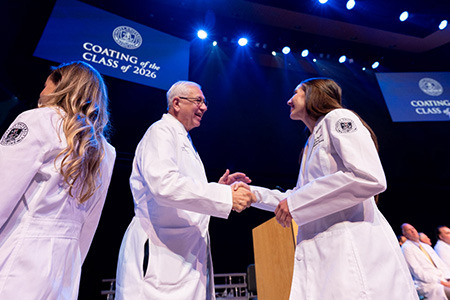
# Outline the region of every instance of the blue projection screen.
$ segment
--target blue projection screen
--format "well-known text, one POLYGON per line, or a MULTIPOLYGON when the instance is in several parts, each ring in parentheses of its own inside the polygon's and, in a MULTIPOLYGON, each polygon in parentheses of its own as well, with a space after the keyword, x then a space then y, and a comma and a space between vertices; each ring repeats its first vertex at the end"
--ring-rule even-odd
POLYGON ((377 79, 384 97, 392 119, 395 122, 439 121, 450 121, 450 72, 433 72, 431 73, 376 73, 377 79))
POLYGON ((102 74, 166 90, 177 80, 187 80, 189 65, 189 42, 172 36, 120 17, 102 10, 74 0, 58 0, 55 5, 46 27, 35 51, 34 56, 61 63, 76 60, 82 60, 92 65, 102 74))

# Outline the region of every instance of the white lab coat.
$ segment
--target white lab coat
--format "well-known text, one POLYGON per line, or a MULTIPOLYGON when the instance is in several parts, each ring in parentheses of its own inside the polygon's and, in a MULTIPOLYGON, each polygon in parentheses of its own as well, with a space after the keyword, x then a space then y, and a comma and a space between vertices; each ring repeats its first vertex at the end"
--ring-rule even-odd
POLYGON ((187 132, 182 124, 170 114, 164 114, 161 120, 155 123, 149 128, 138 146, 136 151, 130 183, 135 205, 135 216, 125 234, 120 250, 116 282, 116 299, 136 300, 145 299, 158 300, 215 299, 214 294, 213 277, 210 254, 208 226, 210 215, 227 219, 232 207, 231 187, 216 183, 208 183, 201 160, 187 136, 187 132), (149 260, 145 275, 143 270, 144 252, 144 244, 149 238, 149 260))
MULTIPOLYGON (((63 179, 55 165, 55 156, 67 146, 61 125, 62 119, 53 108, 46 107, 27 111, 19 115, 4 135, 0 143, 0 299, 34 300, 39 299, 77 299, 82 262, 85 258, 97 227, 109 184, 115 158, 115 149, 105 141, 106 149, 105 158, 101 164, 102 184, 93 197, 81 205, 69 195, 63 183, 63 179)), ((61 159, 57 159, 56 166, 60 166, 61 159)))
POLYGON ((424 243, 407 240, 401 247, 418 292, 422 295, 426 297, 427 300, 446 300, 447 298, 444 291, 444 287, 440 282, 441 280, 450 279, 450 274, 448 269, 444 262, 441 260, 432 247, 424 243), (421 250, 418 245, 420 243, 422 246, 430 256, 436 266, 431 263, 427 257, 421 250))
POLYGON ((450 245, 445 242, 439 239, 434 247, 434 249, 440 258, 444 263, 446 263, 448 269, 450 269, 450 245))
POLYGON ((253 206, 267 208, 286 198, 292 216, 299 227, 290 300, 349 299, 374 299, 418 299, 417 295, 393 230, 377 208, 373 196, 383 191, 386 186, 384 173, 376 149, 368 131, 354 113, 345 109, 336 109, 318 120, 308 140, 308 149, 304 154, 296 188, 285 193, 258 187, 252 188, 260 202, 253 206))

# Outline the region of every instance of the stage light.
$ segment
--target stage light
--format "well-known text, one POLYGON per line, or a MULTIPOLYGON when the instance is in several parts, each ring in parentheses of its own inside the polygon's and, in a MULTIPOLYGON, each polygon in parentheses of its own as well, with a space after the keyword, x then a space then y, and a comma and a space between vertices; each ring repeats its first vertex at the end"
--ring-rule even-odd
POLYGON ((213 41, 212 45, 215 46, 217 46, 218 42, 217 44, 217 41, 213 41))
POLYGON ((442 20, 439 26, 439 29, 442 30, 446 28, 448 24, 448 21, 447 20, 443 20, 443 22, 442 20))
POLYGON ((378 61, 374 62, 372 65, 372 69, 375 69, 379 67, 379 65, 380 65, 378 61))
POLYGON ((307 57, 309 55, 309 51, 310 50, 306 49, 302 51, 301 54, 302 57, 307 57))
POLYGON ((290 53, 291 50, 290 47, 286 46, 282 49, 282 53, 286 55, 290 53))
POLYGON ((349 10, 353 9, 355 5, 356 4, 354 0, 349 0, 346 5, 346 8, 349 10))
POLYGON ((276 52, 274 51, 273 50, 271 54, 274 56, 276 56, 276 52))
POLYGON ((319 0, 319 3, 324 4, 329 0, 319 0))
POLYGON ((313 60, 314 64, 317 60, 315 57, 313 60))
POLYGON ((339 59, 339 63, 344 63, 346 60, 347 59, 345 55, 342 55, 339 59))
POLYGON ((405 11, 403 12, 402 12, 399 18, 401 22, 403 22, 408 19, 409 15, 410 14, 406 11, 405 11))
POLYGON ((241 38, 238 40, 238 44, 241 46, 243 46, 247 45, 248 41, 247 38, 241 38))
POLYGON ((365 71, 366 69, 366 67, 362 67, 362 70, 365 71))
POLYGON ((204 30, 200 30, 197 32, 197 36, 201 39, 206 39, 208 35, 206 31, 204 30))

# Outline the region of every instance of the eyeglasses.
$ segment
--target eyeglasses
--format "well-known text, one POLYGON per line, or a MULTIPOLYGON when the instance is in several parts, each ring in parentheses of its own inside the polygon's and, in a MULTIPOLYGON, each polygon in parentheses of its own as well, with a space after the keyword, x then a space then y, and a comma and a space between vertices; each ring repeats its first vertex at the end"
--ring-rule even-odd
POLYGON ((203 105, 201 104, 205 104, 205 106, 208 106, 208 103, 206 99, 203 99, 199 97, 197 98, 182 97, 178 97, 178 98, 186 100, 197 105, 197 107, 199 107, 203 105))

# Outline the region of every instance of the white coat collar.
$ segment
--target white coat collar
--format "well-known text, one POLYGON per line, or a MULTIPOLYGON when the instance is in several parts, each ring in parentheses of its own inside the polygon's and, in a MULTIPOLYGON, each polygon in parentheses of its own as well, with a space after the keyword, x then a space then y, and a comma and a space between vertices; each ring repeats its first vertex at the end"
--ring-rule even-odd
POLYGON ((192 139, 191 141, 189 137, 188 139, 188 133, 183 124, 172 115, 168 113, 167 113, 163 115, 162 120, 169 123, 173 125, 176 130, 178 135, 183 136, 184 140, 186 146, 190 147, 193 151, 197 159, 200 160, 199 154, 198 153, 193 144, 192 139))
POLYGON ((320 126, 325 116, 320 116, 322 117, 319 117, 317 121, 316 121, 311 134, 312 135, 316 134, 316 132, 322 127, 320 126))
POLYGON ((183 124, 172 115, 168 113, 165 113, 162 117, 163 120, 168 122, 174 125, 178 132, 179 133, 185 135, 186 137, 188 133, 183 124))

